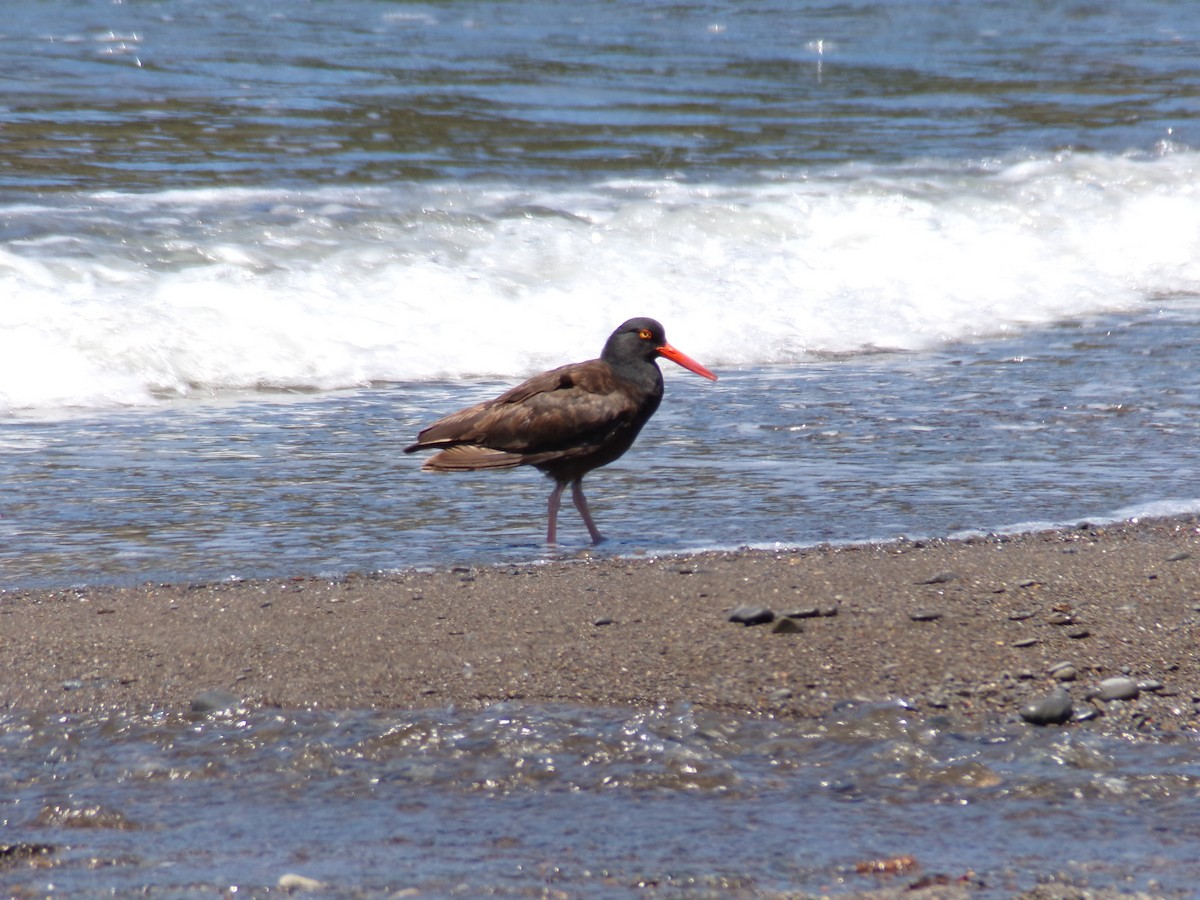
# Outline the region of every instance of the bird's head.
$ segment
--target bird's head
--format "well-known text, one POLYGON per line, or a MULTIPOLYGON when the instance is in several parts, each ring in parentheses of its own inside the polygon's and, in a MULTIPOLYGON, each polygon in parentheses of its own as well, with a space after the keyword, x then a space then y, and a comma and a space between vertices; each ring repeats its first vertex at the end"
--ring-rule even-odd
POLYGON ((718 377, 705 367, 675 348, 666 341, 664 327, 656 320, 644 317, 629 319, 615 330, 606 343, 601 358, 613 365, 636 361, 652 361, 662 356, 701 376, 715 381, 718 377))

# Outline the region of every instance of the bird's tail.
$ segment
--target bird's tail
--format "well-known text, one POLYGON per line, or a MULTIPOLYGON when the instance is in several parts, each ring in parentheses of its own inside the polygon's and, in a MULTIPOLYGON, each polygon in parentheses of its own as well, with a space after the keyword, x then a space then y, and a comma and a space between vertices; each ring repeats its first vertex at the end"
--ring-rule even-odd
MULTIPOLYGON (((528 456, 492 449, 476 445, 456 445, 443 450, 426 461, 421 468, 428 470, 441 471, 455 471, 515 467, 528 463, 528 456)), ((406 449, 405 453, 423 449, 431 449, 437 445, 432 446, 416 444, 406 449)))

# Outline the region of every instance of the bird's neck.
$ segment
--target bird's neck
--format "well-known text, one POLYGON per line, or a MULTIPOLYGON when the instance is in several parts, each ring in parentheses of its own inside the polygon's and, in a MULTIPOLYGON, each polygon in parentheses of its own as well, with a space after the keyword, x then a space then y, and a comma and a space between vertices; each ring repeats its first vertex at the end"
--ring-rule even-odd
POLYGON ((605 360, 618 377, 637 386, 641 390, 647 394, 661 397, 663 390, 663 377, 657 364, 652 360, 605 360))

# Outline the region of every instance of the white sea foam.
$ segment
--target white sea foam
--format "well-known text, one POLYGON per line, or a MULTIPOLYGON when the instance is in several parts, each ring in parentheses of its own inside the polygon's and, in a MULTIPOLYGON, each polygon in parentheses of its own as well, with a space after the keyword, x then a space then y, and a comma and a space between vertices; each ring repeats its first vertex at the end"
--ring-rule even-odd
POLYGON ((1200 154, 1180 150, 1149 158, 1078 155, 991 165, 914 164, 888 168, 859 166, 809 173, 768 173, 753 183, 628 182, 558 188, 438 184, 299 192, 239 189, 66 197, 57 204, 0 207, 0 410, 147 404, 198 392, 269 387, 325 389, 368 382, 521 375, 553 364, 594 355, 610 329, 632 314, 659 317, 678 346, 715 368, 798 362, 815 353, 852 353, 880 348, 916 350, 1072 317, 1162 304, 1164 298, 1200 295, 1200 154))

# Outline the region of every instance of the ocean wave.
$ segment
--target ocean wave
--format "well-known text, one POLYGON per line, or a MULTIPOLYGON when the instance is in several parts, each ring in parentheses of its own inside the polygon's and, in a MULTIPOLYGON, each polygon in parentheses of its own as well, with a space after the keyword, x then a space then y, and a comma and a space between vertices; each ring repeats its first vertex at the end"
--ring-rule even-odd
POLYGON ((0 312, 0 410, 141 405, 216 391, 271 389, 323 390, 374 382, 520 376, 552 364, 595 355, 613 325, 634 314, 660 317, 673 341, 714 368, 792 365, 821 355, 924 350, 1105 312, 1140 310, 1200 294, 1200 153, 1165 147, 1157 156, 1078 154, 992 162, 931 162, 776 172, 740 182, 610 181, 588 185, 416 184, 358 188, 180 190, 149 194, 93 193, 0 207, 0 285, 9 299, 0 312))

